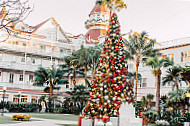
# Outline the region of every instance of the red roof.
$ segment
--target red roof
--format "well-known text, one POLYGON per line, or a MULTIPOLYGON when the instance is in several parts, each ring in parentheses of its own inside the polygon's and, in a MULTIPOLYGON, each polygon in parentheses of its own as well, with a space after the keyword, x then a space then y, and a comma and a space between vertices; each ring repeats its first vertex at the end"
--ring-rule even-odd
POLYGON ((103 12, 109 13, 107 12, 109 12, 106 6, 101 5, 97 4, 96 4, 94 8, 92 10, 90 14, 90 15, 94 13, 103 12))
POLYGON ((98 42, 98 38, 101 34, 106 35, 107 30, 105 29, 92 29, 88 31, 85 35, 85 36, 87 40, 87 42, 85 43, 90 44, 95 43, 91 41, 94 40, 97 42, 98 42))
POLYGON ((36 29, 32 32, 34 32, 35 31, 48 21, 52 18, 50 18, 41 23, 33 27, 36 29))

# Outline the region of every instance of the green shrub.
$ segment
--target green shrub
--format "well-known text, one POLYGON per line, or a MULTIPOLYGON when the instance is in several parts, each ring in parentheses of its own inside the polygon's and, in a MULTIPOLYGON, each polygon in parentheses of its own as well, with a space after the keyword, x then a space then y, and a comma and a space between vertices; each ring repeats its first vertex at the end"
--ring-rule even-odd
MULTIPOLYGON (((4 102, 4 109, 5 107, 8 111, 9 109, 9 112, 35 112, 39 110, 41 106, 39 104, 33 103, 20 103, 20 104, 13 102, 4 102)), ((0 109, 2 109, 3 102, 0 102, 0 109)))

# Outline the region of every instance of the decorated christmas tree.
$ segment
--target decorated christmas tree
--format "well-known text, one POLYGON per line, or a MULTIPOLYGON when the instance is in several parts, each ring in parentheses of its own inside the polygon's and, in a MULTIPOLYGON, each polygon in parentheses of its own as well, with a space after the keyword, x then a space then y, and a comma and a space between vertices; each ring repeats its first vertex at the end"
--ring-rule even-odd
POLYGON ((127 73, 126 66, 127 68, 125 52, 122 37, 120 33, 120 25, 117 18, 117 16, 115 13, 111 15, 110 26, 107 33, 103 47, 103 49, 99 62, 99 66, 96 77, 92 84, 92 88, 90 93, 90 97, 88 101, 83 114, 84 116, 88 116, 92 118, 100 118, 105 115, 112 117, 117 117, 119 114, 119 109, 122 102, 126 102, 130 103, 134 101, 132 86, 127 80, 126 77, 127 73))

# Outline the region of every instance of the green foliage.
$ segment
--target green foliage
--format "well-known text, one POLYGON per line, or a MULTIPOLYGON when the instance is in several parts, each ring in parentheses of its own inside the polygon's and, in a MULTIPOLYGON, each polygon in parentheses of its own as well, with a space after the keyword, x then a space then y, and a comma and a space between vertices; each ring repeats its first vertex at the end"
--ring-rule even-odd
POLYGON ((127 8, 126 4, 122 1, 124 0, 97 0, 97 2, 95 3, 102 5, 106 5, 110 10, 112 13, 112 10, 116 10, 119 11, 123 8, 127 8))
POLYGON ((180 73, 185 80, 190 84, 190 75, 189 77, 190 73, 190 66, 186 66, 185 68, 182 68, 182 71, 180 73))
MULTIPOLYGON (((41 110, 41 105, 40 104, 32 103, 18 103, 20 104, 13 102, 4 102, 4 108, 5 108, 10 112, 37 112, 40 108, 41 110)), ((3 103, 1 100, 0 105, 0 109, 2 109, 2 105, 3 103)))
POLYGON ((180 74, 183 68, 180 66, 173 66, 173 67, 168 69, 166 72, 167 73, 165 77, 164 76, 162 83, 163 81, 163 85, 165 85, 167 83, 172 83, 173 85, 173 91, 175 86, 177 91, 179 87, 179 83, 183 82, 181 81, 185 81, 185 80, 181 74, 180 74))
POLYGON ((53 65, 51 69, 49 68, 42 68, 44 67, 37 68, 39 69, 35 71, 35 81, 34 85, 37 86, 46 86, 45 91, 49 93, 49 111, 52 112, 53 110, 52 100, 53 92, 54 89, 59 89, 58 85, 67 84, 68 82, 67 80, 63 79, 63 75, 65 75, 65 71, 62 70, 62 69, 54 67, 53 65))
POLYGON ((89 97, 89 89, 86 87, 82 85, 75 85, 74 89, 70 91, 66 92, 71 95, 69 96, 71 97, 66 97, 63 103, 63 107, 58 110, 59 112, 64 113, 68 113, 77 114, 81 113, 82 109, 83 111, 84 106, 86 103, 89 97))
POLYGON ((156 112, 152 110, 147 110, 149 111, 143 112, 141 113, 146 116, 148 119, 149 123, 154 123, 157 119, 157 114, 158 116, 157 112, 156 112))

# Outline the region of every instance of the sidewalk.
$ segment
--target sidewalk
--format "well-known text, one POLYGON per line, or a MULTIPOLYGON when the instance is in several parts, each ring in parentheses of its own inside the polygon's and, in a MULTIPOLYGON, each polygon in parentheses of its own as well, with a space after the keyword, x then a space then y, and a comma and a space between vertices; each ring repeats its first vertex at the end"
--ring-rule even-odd
MULTIPOLYGON (((0 124, 0 126, 61 126, 57 124, 78 124, 78 123, 77 121, 73 121, 61 120, 50 119, 34 118, 32 117, 30 118, 35 120, 33 121, 20 121, 20 123, 8 124, 0 124)), ((15 114, 14 113, 6 113, 3 115, 11 118, 13 117, 11 116, 15 114)))

